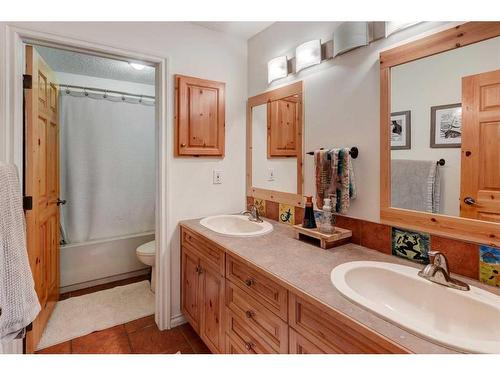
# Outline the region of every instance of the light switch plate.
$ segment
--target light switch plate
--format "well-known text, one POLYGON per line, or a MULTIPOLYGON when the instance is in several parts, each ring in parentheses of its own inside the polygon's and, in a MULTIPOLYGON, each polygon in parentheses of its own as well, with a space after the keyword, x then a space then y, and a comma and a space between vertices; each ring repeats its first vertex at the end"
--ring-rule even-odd
POLYGON ((222 184, 223 180, 223 172, 219 170, 214 170, 213 173, 213 184, 222 184))
POLYGON ((274 181, 276 177, 275 170, 273 168, 269 168, 271 169, 268 169, 268 181, 274 181))

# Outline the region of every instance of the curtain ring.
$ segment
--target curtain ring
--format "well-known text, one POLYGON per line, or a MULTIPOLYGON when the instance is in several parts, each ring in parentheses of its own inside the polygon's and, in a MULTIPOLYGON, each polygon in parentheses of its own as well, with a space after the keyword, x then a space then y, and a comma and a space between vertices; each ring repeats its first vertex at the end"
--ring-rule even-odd
POLYGON ((141 94, 139 101, 139 103, 142 103, 143 97, 141 94))
POLYGON ((89 94, 88 93, 84 87, 84 94, 87 98, 89 94))
POLYGON ((126 99, 124 95, 122 95, 122 101, 125 101, 126 99))
POLYGON ((67 87, 66 85, 66 88, 65 93, 69 95, 71 92, 68 85, 67 87))
POLYGON ((105 100, 107 97, 107 90, 105 90, 103 97, 105 100))

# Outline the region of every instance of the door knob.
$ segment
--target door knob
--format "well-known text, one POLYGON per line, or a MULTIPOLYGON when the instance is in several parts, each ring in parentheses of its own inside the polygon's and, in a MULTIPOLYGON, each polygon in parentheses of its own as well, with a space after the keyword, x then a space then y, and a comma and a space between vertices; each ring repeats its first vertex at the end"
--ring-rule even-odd
POLYGON ((464 201, 465 204, 470 205, 477 205, 477 204, 475 200, 473 197, 465 197, 463 201, 464 201))
POLYGON ((68 202, 66 200, 62 200, 58 198, 56 203, 58 206, 63 205, 64 205, 68 202))

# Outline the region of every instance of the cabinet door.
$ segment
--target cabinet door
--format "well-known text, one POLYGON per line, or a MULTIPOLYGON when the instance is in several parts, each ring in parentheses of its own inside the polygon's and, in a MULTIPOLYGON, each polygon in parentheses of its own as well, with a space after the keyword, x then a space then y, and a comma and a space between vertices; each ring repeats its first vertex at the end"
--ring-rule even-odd
POLYGON ((289 341, 290 345, 289 352, 291 354, 327 354, 331 352, 331 350, 325 346, 322 347, 318 346, 307 339, 290 328, 289 331, 289 341))
POLYGON ((276 100, 268 104, 268 158, 273 157, 290 157, 297 156, 298 148, 299 112, 299 105, 298 98, 294 97, 290 97, 284 99, 276 100))
POLYGON ((201 297, 200 288, 200 273, 201 269, 199 257, 183 247, 182 250, 182 288, 181 292, 182 310, 186 318, 197 333, 200 333, 200 301, 201 297))
POLYGON ((184 76, 176 75, 176 136, 177 140, 176 149, 177 156, 224 156, 225 124, 225 83, 184 76))
POLYGON ((224 348, 223 342, 224 336, 223 314, 224 304, 224 278, 220 276, 217 271, 207 266, 206 262, 201 261, 202 272, 201 285, 202 298, 201 309, 201 322, 200 335, 208 347, 214 352, 219 353, 223 352, 224 348))

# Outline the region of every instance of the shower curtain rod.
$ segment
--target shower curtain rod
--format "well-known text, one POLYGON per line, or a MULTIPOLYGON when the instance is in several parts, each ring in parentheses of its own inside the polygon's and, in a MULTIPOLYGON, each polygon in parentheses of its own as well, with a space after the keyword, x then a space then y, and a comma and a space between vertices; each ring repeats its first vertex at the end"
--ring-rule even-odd
POLYGON ((64 84, 59 84, 60 89, 61 88, 65 88, 70 89, 68 88, 78 89, 86 91, 94 91, 113 94, 123 95, 142 98, 155 99, 155 97, 153 96, 137 94, 130 93, 119 91, 102 89, 98 88, 90 87, 79 86, 64 84))

